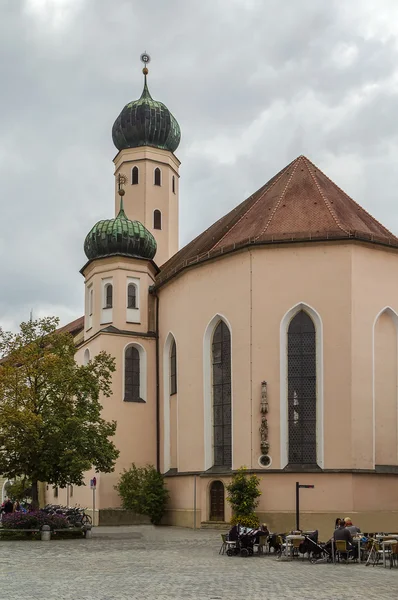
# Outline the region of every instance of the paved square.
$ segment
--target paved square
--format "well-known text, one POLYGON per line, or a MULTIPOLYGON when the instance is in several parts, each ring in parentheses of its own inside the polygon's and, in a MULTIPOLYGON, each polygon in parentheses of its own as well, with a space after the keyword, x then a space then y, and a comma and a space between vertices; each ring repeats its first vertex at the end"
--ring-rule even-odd
POLYGON ((212 531, 196 531, 174 528, 142 527, 96 528, 92 540, 63 540, 48 542, 22 542, 0 541, 1 554, 0 569, 1 600, 57 599, 62 600, 121 600, 134 599, 169 600, 212 599, 231 600, 238 599, 351 600, 396 599, 398 587, 398 569, 393 570, 361 565, 312 565, 306 561, 279 562, 271 556, 244 558, 218 555, 221 542, 219 533, 212 531))

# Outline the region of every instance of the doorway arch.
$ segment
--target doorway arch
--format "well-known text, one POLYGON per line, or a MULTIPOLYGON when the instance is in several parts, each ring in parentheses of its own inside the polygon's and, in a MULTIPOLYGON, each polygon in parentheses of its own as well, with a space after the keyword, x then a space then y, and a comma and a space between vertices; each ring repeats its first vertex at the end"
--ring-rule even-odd
POLYGON ((221 481, 217 480, 212 482, 209 489, 210 501, 210 514, 209 521, 225 521, 225 490, 224 485, 221 481))

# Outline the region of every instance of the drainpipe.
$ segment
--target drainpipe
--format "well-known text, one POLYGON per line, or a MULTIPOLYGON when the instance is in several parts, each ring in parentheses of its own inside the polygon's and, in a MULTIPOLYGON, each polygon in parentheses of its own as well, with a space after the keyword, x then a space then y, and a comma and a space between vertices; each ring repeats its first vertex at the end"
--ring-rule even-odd
POLYGON ((160 375, 159 338, 159 296, 155 290, 154 295, 156 299, 156 327, 155 331, 156 335, 156 467, 158 472, 160 472, 160 375))

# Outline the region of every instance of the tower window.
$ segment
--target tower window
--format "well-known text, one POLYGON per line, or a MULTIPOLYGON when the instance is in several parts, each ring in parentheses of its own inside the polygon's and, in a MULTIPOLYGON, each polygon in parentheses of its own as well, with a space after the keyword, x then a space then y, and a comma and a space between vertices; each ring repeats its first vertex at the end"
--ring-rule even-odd
POLYGON ((176 192, 175 185, 175 176, 172 176, 172 191, 175 195, 176 192))
POLYGON ((170 395, 177 394, 177 365, 176 344, 174 339, 171 346, 170 359, 170 395))
POLYGON ((104 308, 112 308, 113 304, 113 288, 112 284, 107 284, 105 287, 105 299, 104 308))
POLYGON ((125 351, 125 401, 140 401, 140 355, 138 349, 133 346, 129 346, 125 351))
POLYGON ((154 212, 153 225, 154 229, 161 230, 162 228, 162 218, 161 211, 157 209, 154 212))
POLYGON ((154 175, 154 185, 157 186, 161 186, 161 171, 159 168, 155 168, 154 175))
POLYGON ((93 314, 93 289, 90 289, 89 292, 89 316, 92 316, 93 314))
POLYGON ((132 170, 132 185, 137 185, 139 182, 139 171, 137 166, 134 166, 132 170))
POLYGON ((127 304, 127 308, 136 309, 137 307, 137 289, 135 284, 131 283, 128 285, 127 304))

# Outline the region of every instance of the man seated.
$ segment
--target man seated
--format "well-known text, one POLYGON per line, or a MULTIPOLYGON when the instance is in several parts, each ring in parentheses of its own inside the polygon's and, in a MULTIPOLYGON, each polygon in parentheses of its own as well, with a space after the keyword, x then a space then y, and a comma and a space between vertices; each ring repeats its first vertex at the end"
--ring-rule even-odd
POLYGON ((262 524, 260 527, 252 532, 251 535, 255 536, 255 544, 258 544, 260 540, 260 537, 267 537, 267 539, 269 535, 269 531, 266 524, 262 524))
POLYGON ((334 532, 333 537, 335 542, 342 540, 346 541, 347 551, 351 550, 353 553, 353 557, 356 558, 357 556, 357 550, 356 546, 353 542, 352 534, 346 526, 345 521, 342 521, 341 525, 334 532))
POLYGON ((345 525, 347 530, 349 530, 352 536, 353 536, 361 532, 359 528, 353 525, 351 518, 347 517, 344 519, 345 525))

